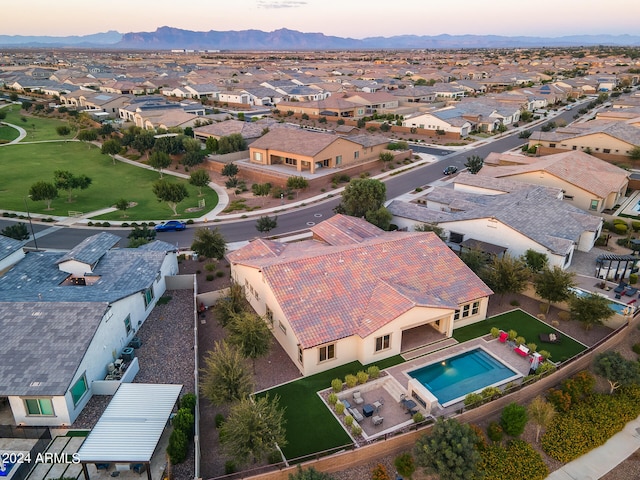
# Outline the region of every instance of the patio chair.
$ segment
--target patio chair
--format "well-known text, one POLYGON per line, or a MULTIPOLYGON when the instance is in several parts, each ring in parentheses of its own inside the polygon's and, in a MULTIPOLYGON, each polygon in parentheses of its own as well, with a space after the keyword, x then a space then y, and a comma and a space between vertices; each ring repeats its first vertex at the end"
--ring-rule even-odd
POLYGON ((508 333, 503 331, 499 333, 499 341, 500 343, 504 343, 507 341, 508 337, 508 333))
POLYGON ((634 287, 628 286, 627 286, 622 294, 628 296, 632 296, 638 293, 638 289, 634 287))
POLYGON ((359 405, 365 402, 361 395, 361 393, 358 389, 358 391, 353 392, 353 399, 355 403, 355 404, 359 405))
POLYGON ((547 343, 559 343, 561 340, 561 336, 558 334, 553 332, 551 333, 543 333, 539 334, 539 338, 542 342, 547 343))
POLYGON ((381 425, 384 419, 384 417, 381 417, 376 415, 372 417, 372 421, 374 426, 381 425))
POLYGON ((364 419, 363 415, 356 409, 354 408, 349 408, 348 411, 352 417, 353 417, 356 422, 362 422, 364 419))
POLYGON ((625 290, 628 285, 624 282, 620 282, 618 286, 614 289, 614 292, 618 294, 622 294, 625 290))

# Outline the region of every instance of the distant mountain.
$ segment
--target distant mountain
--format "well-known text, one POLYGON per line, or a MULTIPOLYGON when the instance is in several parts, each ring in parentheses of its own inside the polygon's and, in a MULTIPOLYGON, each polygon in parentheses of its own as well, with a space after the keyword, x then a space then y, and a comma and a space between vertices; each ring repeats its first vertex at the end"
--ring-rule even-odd
POLYGON ((201 50, 337 50, 392 49, 426 49, 548 47, 606 45, 629 46, 640 46, 640 35, 578 35, 558 37, 542 37, 482 35, 440 35, 432 36, 404 35, 388 37, 372 37, 358 39, 329 36, 319 33, 305 33, 284 28, 270 32, 255 30, 201 32, 174 28, 165 26, 157 29, 153 32, 135 32, 123 34, 113 31, 83 36, 54 37, 46 36, 14 36, 0 35, 0 46, 9 47, 65 47, 103 48, 149 50, 188 49, 201 50))

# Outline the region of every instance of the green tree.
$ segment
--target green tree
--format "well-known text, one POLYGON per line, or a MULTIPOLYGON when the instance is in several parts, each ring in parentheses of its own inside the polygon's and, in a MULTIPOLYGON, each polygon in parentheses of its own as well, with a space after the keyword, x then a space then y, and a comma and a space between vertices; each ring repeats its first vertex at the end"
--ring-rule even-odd
POLYGON ((263 197, 263 205, 266 198, 269 194, 271 190, 272 187, 270 183, 254 183, 251 188, 254 195, 256 196, 263 197))
POLYGON ((410 452, 406 452, 397 456, 394 460, 394 465, 397 471, 402 477, 406 477, 410 480, 412 476, 416 469, 415 462, 410 452))
POLYGON ((68 198, 67 200, 70 204, 73 200, 73 190, 78 189, 83 190, 88 188, 92 182, 91 178, 83 174, 77 176, 69 171, 63 170, 56 170, 54 173, 54 186, 58 189, 67 191, 68 198))
POLYGON ((223 154, 247 150, 247 145, 246 141, 241 134, 230 134, 232 135, 220 137, 218 141, 218 153, 223 154))
POLYGON ((309 183, 307 179, 301 176, 292 176, 288 177, 286 187, 295 191, 298 197, 299 191, 303 190, 309 187, 309 183))
POLYGON ((366 212, 365 219, 370 223, 374 225, 383 230, 389 230, 391 222, 392 215, 385 206, 381 206, 378 210, 370 211, 366 212))
POLYGON ((182 183, 174 183, 163 180, 157 180, 152 186, 153 192, 159 201, 165 201, 173 212, 174 216, 177 216, 177 205, 189 195, 186 186, 182 183))
POLYGON ((66 136, 70 134, 71 132, 71 130, 69 126, 65 125, 61 125, 55 128, 58 135, 62 136, 66 136))
POLYGON ((216 153, 218 150, 218 139, 214 137, 207 137, 205 145, 208 151, 212 153, 216 153))
POLYGON ((128 248, 136 248, 152 241, 156 238, 156 232, 153 228, 149 228, 146 224, 142 226, 135 226, 128 235, 129 243, 128 248))
POLYGON ((164 152, 158 151, 154 151, 149 157, 148 163, 151 167, 159 171, 160 178, 163 178, 163 174, 162 169, 169 167, 171 164, 171 159, 169 155, 164 152))
POLYGON ((476 155, 472 155, 474 156, 467 157, 467 161, 464 165, 467 169, 468 173, 472 174, 476 174, 482 169, 484 161, 482 157, 476 155))
POLYGON ((123 218, 127 217, 126 212, 129 206, 129 201, 124 198, 121 198, 115 203, 115 207, 123 213, 122 218, 123 218))
POLYGON ((227 326, 229 334, 229 343, 237 348, 245 358, 251 359, 255 375, 255 365, 256 359, 266 355, 270 349, 272 337, 269 329, 264 319, 252 312, 246 311, 232 315, 231 322, 227 326))
POLYGON ((610 393, 612 393, 617 389, 624 386, 640 382, 640 363, 637 361, 625 359, 618 351, 607 351, 596 356, 594 363, 594 369, 595 373, 603 377, 609 382, 610 388, 610 393))
POLYGON ((194 138, 188 137, 190 136, 185 136, 182 140, 182 145, 183 147, 186 152, 198 152, 202 150, 202 143, 198 140, 194 138))
POLYGON ((184 150, 182 142, 182 138, 179 136, 162 136, 156 139, 153 148, 156 151, 160 151, 165 153, 169 155, 175 155, 183 152, 184 150))
POLYGON ((629 158, 632 160, 640 160, 640 146, 634 146, 629 152, 629 158))
POLYGON ((316 470, 312 467, 303 470, 299 464, 295 474, 289 474, 288 480, 335 480, 335 478, 329 474, 324 472, 320 472, 316 470))
POLYGON ((131 146, 139 152, 141 156, 148 154, 149 151, 154 148, 156 140, 154 133, 148 130, 144 130, 136 134, 131 144, 131 146))
POLYGON ((521 259, 505 253, 502 257, 494 256, 491 262, 484 270, 481 277, 494 292, 496 294, 500 295, 500 304, 505 294, 510 293, 519 293, 525 289, 527 285, 529 277, 529 271, 524 263, 521 259))
POLYGON ((340 213, 356 217, 365 217, 366 213, 370 211, 376 211, 383 207, 386 197, 386 185, 382 182, 376 179, 354 179, 346 186, 342 196, 342 202, 333 210, 337 213, 340 213))
POLYGON ((27 240, 30 236, 26 226, 24 223, 17 223, 12 225, 6 226, 0 233, 1 235, 17 240, 27 240))
POLYGON ((209 173, 203 169, 198 169, 190 173, 189 183, 197 188, 198 188, 199 195, 197 196, 202 196, 202 188, 208 186, 210 179, 209 173))
POLYGON ((233 163, 226 163, 222 169, 221 173, 223 176, 230 177, 235 177, 238 173, 239 170, 237 166, 233 163))
POLYGON ((46 209, 51 211, 51 204, 54 199, 58 197, 58 190, 54 184, 47 182, 43 181, 39 181, 33 184, 32 184, 29 190, 29 195, 33 201, 44 201, 46 204, 46 209))
POLYGON ((83 129, 78 132, 77 136, 78 140, 85 142, 93 142, 93 141, 97 140, 98 136, 97 130, 95 129, 83 129))
POLYGON ((222 426, 220 433, 223 439, 222 450, 240 464, 245 464, 262 460, 273 451, 286 445, 286 437, 284 409, 279 407, 279 396, 269 398, 268 394, 253 400, 245 398, 232 405, 229 417, 222 426))
POLYGON ((250 370, 246 360, 239 351, 223 340, 214 344, 214 349, 206 353, 204 360, 204 366, 202 370, 202 394, 215 405, 220 405, 244 399, 251 393, 253 386, 250 370))
POLYGON ((520 436, 524 431, 528 419, 527 414, 527 409, 523 406, 519 405, 516 403, 510 403, 502 410, 500 422, 504 432, 511 436, 516 437, 520 436))
POLYGON ((529 248, 522 257, 526 265, 532 272, 537 273, 543 270, 548 264, 548 258, 546 254, 538 252, 529 248))
POLYGON ((541 396, 536 396, 530 403, 527 408, 528 417, 536 426, 536 435, 535 440, 537 443, 542 429, 550 425, 556 413, 555 408, 541 396))
POLYGON ((385 166, 389 163, 393 161, 395 157, 394 157, 393 153, 389 152, 381 152, 379 155, 379 159, 383 162, 385 166))
POLYGON ((269 232, 277 227, 277 216, 269 217, 271 216, 261 216, 256 222, 256 229, 261 233, 265 233, 268 235, 269 232))
POLYGON ((477 248, 471 249, 466 249, 460 253, 460 259, 478 276, 482 278, 487 267, 488 263, 488 258, 486 254, 477 248))
POLYGON ((236 283, 232 283, 228 290, 228 294, 225 296, 218 299, 213 306, 214 315, 216 319, 221 326, 226 327, 232 320, 234 316, 241 313, 248 308, 244 287, 236 283))
POLYGON ((112 161, 115 166, 115 160, 114 155, 118 154, 122 147, 120 142, 117 138, 113 138, 105 141, 102 145, 101 150, 101 154, 112 156, 112 161))
POLYGON ((455 419, 451 418, 444 420, 440 417, 433 427, 430 435, 425 435, 418 439, 414 448, 416 463, 430 473, 437 473, 441 480, 470 480, 480 478, 478 467, 481 457, 476 446, 479 440, 476 434, 468 424, 462 424, 455 419))
POLYGON ((218 228, 211 229, 202 227, 195 230, 194 239, 191 246, 191 250, 203 257, 210 258, 214 258, 219 260, 223 258, 227 247, 226 240, 218 228))
POLYGON ((572 295, 569 300, 570 311, 571 319, 582 322, 583 326, 587 331, 596 325, 600 325, 615 313, 611 308, 609 299, 599 295, 592 294, 583 296, 572 295))
POLYGON ((533 281, 536 293, 539 297, 548 302, 546 311, 548 312, 552 302, 560 302, 568 300, 572 294, 569 288, 574 286, 574 273, 562 270, 558 265, 551 268, 545 267, 540 273, 535 276, 533 281))
POLYGON ((424 223, 420 224, 414 224, 414 231, 419 232, 432 232, 436 234, 440 239, 445 240, 446 236, 443 228, 434 223, 424 223))

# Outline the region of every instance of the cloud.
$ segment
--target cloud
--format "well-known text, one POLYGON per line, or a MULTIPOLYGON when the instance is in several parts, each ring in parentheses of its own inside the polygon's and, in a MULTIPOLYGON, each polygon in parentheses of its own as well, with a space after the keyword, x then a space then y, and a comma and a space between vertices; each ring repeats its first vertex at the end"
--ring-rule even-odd
POLYGON ((307 4, 307 1, 297 0, 257 0, 258 8, 273 9, 295 8, 303 6, 307 4))

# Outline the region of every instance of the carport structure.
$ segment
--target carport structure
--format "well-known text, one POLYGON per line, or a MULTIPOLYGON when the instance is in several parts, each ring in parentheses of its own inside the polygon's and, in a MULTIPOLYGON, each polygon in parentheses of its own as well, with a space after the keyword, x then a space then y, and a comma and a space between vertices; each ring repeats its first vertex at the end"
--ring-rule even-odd
POLYGON ((108 406, 78 452, 84 475, 86 480, 90 479, 87 467, 88 463, 126 465, 145 465, 148 480, 152 480, 150 464, 151 459, 181 391, 183 385, 123 383, 118 389, 108 406))

